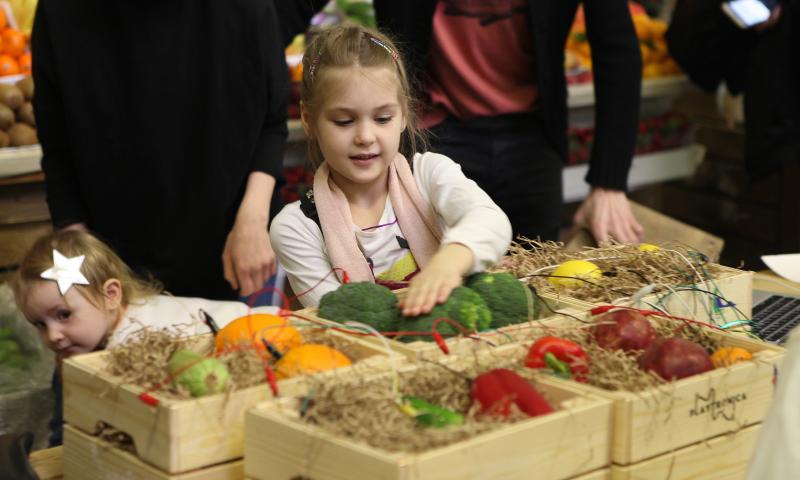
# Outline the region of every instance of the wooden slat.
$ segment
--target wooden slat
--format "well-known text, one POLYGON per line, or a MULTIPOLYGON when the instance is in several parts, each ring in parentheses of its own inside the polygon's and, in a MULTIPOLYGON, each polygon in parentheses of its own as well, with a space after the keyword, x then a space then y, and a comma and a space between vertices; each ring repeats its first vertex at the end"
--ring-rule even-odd
POLYGON ((728 435, 725 435, 628 466, 611 465, 611 480, 689 480, 693 479, 714 480, 729 480, 744 479, 749 461, 755 448, 761 424, 757 424, 728 435))
POLYGON ((238 480, 243 478, 243 460, 237 460, 179 474, 170 474, 145 463, 132 454, 119 449, 100 439, 86 434, 66 424, 64 430, 63 466, 64 478, 86 480, 105 480, 111 478, 122 478, 164 480, 238 480))

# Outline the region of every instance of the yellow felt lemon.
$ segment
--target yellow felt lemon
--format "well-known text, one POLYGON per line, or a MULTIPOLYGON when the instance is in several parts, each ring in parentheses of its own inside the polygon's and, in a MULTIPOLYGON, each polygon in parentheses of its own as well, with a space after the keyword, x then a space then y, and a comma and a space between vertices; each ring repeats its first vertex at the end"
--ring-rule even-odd
POLYGON ((645 252, 659 251, 660 249, 661 248, 656 245, 647 243, 642 243, 638 245, 638 250, 645 252))
POLYGON ((602 278, 602 272, 596 265, 591 262, 583 260, 568 260, 559 265, 551 274, 549 280, 551 284, 562 287, 578 287, 587 283, 580 279, 583 279, 593 282, 602 278))

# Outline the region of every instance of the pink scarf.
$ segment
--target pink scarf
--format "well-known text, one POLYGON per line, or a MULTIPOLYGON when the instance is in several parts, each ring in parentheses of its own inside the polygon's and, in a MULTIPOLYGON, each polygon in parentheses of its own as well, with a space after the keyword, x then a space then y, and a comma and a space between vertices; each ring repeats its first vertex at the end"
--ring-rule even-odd
MULTIPOLYGON (((344 194, 330 179, 330 170, 327 163, 323 163, 315 173, 313 188, 314 198, 326 247, 333 267, 344 269, 351 281, 367 281, 374 282, 374 275, 359 246, 355 235, 353 222, 348 202, 344 194)), ((421 196, 408 163, 404 156, 398 153, 389 166, 388 185, 391 202, 401 230, 419 267, 423 268, 438 249, 442 235, 431 207, 421 196)), ((342 280, 342 273, 337 270, 337 274, 342 280)))

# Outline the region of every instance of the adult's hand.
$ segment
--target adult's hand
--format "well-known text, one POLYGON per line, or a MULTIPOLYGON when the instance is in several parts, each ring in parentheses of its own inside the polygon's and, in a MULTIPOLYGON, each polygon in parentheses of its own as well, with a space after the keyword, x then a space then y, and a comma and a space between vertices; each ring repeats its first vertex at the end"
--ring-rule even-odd
POLYGON ((276 264, 267 229, 269 216, 270 201, 275 182, 273 177, 261 172, 252 172, 249 177, 246 191, 238 212, 233 228, 228 235, 222 255, 224 276, 234 290, 239 290, 240 295, 246 296, 258 291, 275 272, 276 264))
POLYGON ((88 232, 88 229, 85 223, 74 223, 65 226, 60 230, 67 231, 73 231, 88 232))
POLYGON ((611 238, 621 242, 630 243, 638 243, 643 239, 644 229, 638 222, 632 213, 628 199, 623 191, 597 187, 593 187, 575 214, 573 221, 575 225, 587 228, 598 243, 606 242, 611 238))

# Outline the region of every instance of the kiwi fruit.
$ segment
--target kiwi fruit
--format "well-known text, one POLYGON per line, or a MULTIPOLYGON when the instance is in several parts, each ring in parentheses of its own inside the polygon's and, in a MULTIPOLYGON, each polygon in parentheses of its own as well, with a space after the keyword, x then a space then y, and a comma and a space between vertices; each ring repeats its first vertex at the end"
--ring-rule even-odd
POLYGON ((4 131, 0 129, 0 148, 4 148, 9 146, 10 144, 10 138, 8 134, 4 131))
MULTIPOLYGON (((25 102, 17 111, 17 119, 33 127, 36 127, 34 112, 31 102, 25 102)), ((0 128, 2 128, 2 122, 0 122, 0 128)))
POLYGON ((13 110, 17 109, 22 105, 25 100, 24 94, 21 89, 14 85, 0 83, 0 101, 13 110))
POLYGON ((32 100, 34 93, 34 85, 32 76, 27 76, 15 83, 15 85, 24 93, 25 100, 30 101, 32 100))
POLYGON ((15 121, 15 116, 13 110, 4 104, 0 102, 0 129, 5 130, 9 129, 15 121))
POLYGON ((8 130, 11 146, 20 146, 37 144, 38 140, 36 132, 31 126, 23 123, 16 123, 8 130))

